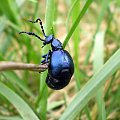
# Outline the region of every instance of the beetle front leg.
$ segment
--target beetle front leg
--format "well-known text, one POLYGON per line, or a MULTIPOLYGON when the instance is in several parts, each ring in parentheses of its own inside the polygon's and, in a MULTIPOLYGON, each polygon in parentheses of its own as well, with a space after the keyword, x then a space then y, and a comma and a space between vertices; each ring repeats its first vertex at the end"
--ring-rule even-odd
POLYGON ((49 50, 49 52, 41 57, 45 59, 40 62, 43 64, 49 63, 49 61, 51 54, 51 50, 49 50))

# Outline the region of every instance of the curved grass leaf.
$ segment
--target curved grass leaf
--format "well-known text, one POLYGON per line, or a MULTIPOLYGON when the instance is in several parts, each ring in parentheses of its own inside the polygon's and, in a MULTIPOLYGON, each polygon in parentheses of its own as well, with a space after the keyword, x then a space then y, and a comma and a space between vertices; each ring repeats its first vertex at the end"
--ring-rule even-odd
MULTIPOLYGON (((104 62, 104 41, 105 35, 105 31, 106 30, 97 32, 96 37, 95 35, 94 46, 94 54, 93 65, 93 69, 94 73, 101 67, 103 66, 104 62)), ((104 96, 103 93, 103 87, 101 87, 98 91, 96 96, 97 108, 98 112, 97 110, 98 118, 98 120, 106 120, 106 112, 105 107, 104 98, 100 96, 104 96)))
POLYGON ((78 7, 77 6, 77 5, 80 0, 75 0, 72 4, 72 5, 69 11, 68 12, 66 23, 66 28, 68 32, 69 25, 69 21, 72 13, 73 13, 73 9, 78 7))
MULTIPOLYGON (((42 118, 44 120, 46 119, 47 105, 48 91, 47 85, 46 85, 45 81, 47 73, 47 71, 43 73, 42 72, 40 83, 40 91, 39 95, 41 96, 38 97, 37 104, 39 103, 39 107, 38 110, 40 114, 40 115, 42 118)), ((45 34, 48 35, 51 33, 51 30, 54 18, 54 14, 55 10, 54 12, 55 5, 55 1, 53 0, 47 0, 46 3, 46 7, 45 22, 45 34)), ((48 52, 48 48, 49 46, 45 48, 44 49, 42 52, 42 54, 46 54, 44 53, 48 52)))
POLYGON ((98 18, 96 22, 97 24, 96 23, 96 28, 95 32, 93 36, 93 40, 90 46, 89 47, 86 57, 85 61, 84 62, 85 65, 87 65, 90 57, 91 55, 92 49, 93 51, 94 44, 94 40, 97 33, 98 32, 99 32, 100 27, 104 17, 104 15, 109 4, 110 0, 103 0, 100 5, 101 6, 101 10, 98 16, 98 18))
POLYGON ((7 71, 2 73, 12 84, 16 84, 20 89, 21 87, 21 91, 22 89, 25 93, 33 98, 35 97, 33 95, 29 88, 25 85, 23 81, 17 76, 15 72, 11 71, 7 71))
POLYGON ((84 6, 82 10, 79 14, 77 18, 71 28, 64 41, 63 46, 64 47, 65 47, 73 33, 78 25, 82 17, 83 17, 91 3, 94 1, 92 0, 88 0, 84 6))
POLYGON ((14 23, 19 24, 20 20, 19 22, 18 15, 19 15, 18 12, 16 4, 14 0, 8 1, 10 0, 6 0, 2 1, 2 3, 0 5, 0 10, 3 15, 6 15, 7 18, 14 23))
POLYGON ((24 100, 13 91, 1 82, 0 83, 0 94, 2 95, 12 103, 18 111, 24 120, 39 120, 39 118, 37 116, 24 100))
POLYGON ((0 114, 0 120, 23 120, 23 119, 17 116, 9 116, 11 117, 5 116, 1 116, 0 114))
POLYGON ((82 89, 78 92, 77 96, 76 96, 68 107, 63 114, 60 119, 61 120, 71 120, 75 119, 75 118, 83 108, 88 102, 97 92, 103 85, 107 80, 108 77, 110 76, 120 68, 120 48, 103 66, 99 71, 94 74, 94 75, 82 89))

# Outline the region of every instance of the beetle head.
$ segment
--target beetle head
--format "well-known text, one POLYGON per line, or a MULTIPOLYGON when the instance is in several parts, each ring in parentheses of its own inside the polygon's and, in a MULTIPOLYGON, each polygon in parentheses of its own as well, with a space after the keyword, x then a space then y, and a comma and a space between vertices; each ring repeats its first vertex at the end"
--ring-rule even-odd
POLYGON ((45 40, 44 40, 42 48, 46 45, 51 43, 52 42, 54 38, 53 34, 50 35, 45 37, 45 40))

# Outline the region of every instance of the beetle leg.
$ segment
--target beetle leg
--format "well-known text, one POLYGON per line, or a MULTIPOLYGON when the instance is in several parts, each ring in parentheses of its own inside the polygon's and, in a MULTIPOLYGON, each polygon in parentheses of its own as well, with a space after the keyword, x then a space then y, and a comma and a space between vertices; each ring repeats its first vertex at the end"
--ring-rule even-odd
POLYGON ((41 61, 42 64, 49 63, 49 60, 50 56, 49 58, 48 53, 44 60, 41 61))
POLYGON ((42 58, 46 58, 46 56, 50 53, 48 53, 44 55, 43 54, 42 58))
POLYGON ((52 53, 50 49, 49 52, 41 57, 46 58, 47 58, 52 55, 50 54, 52 53))
POLYGON ((51 54, 51 50, 48 50, 50 51, 46 54, 42 56, 44 58, 46 58, 40 62, 43 64, 48 63, 49 63, 49 61, 51 54))
POLYGON ((45 58, 44 60, 41 61, 41 64, 45 64, 46 62, 45 58))
POLYGON ((46 57, 45 59, 41 61, 41 64, 44 64, 49 63, 49 58, 46 57))

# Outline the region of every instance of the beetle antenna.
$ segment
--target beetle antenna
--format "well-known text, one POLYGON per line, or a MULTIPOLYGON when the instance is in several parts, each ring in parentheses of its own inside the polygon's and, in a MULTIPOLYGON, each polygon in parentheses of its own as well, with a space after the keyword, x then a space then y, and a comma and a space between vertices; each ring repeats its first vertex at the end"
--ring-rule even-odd
POLYGON ((39 22, 39 23, 41 27, 42 32, 44 35, 46 37, 42 23, 42 21, 39 17, 38 19, 35 20, 37 21, 27 20, 30 22, 35 23, 39 22))
POLYGON ((42 41, 43 41, 45 40, 39 37, 39 36, 32 32, 27 32, 21 31, 23 32, 19 32, 19 34, 26 34, 31 35, 36 37, 42 41))

